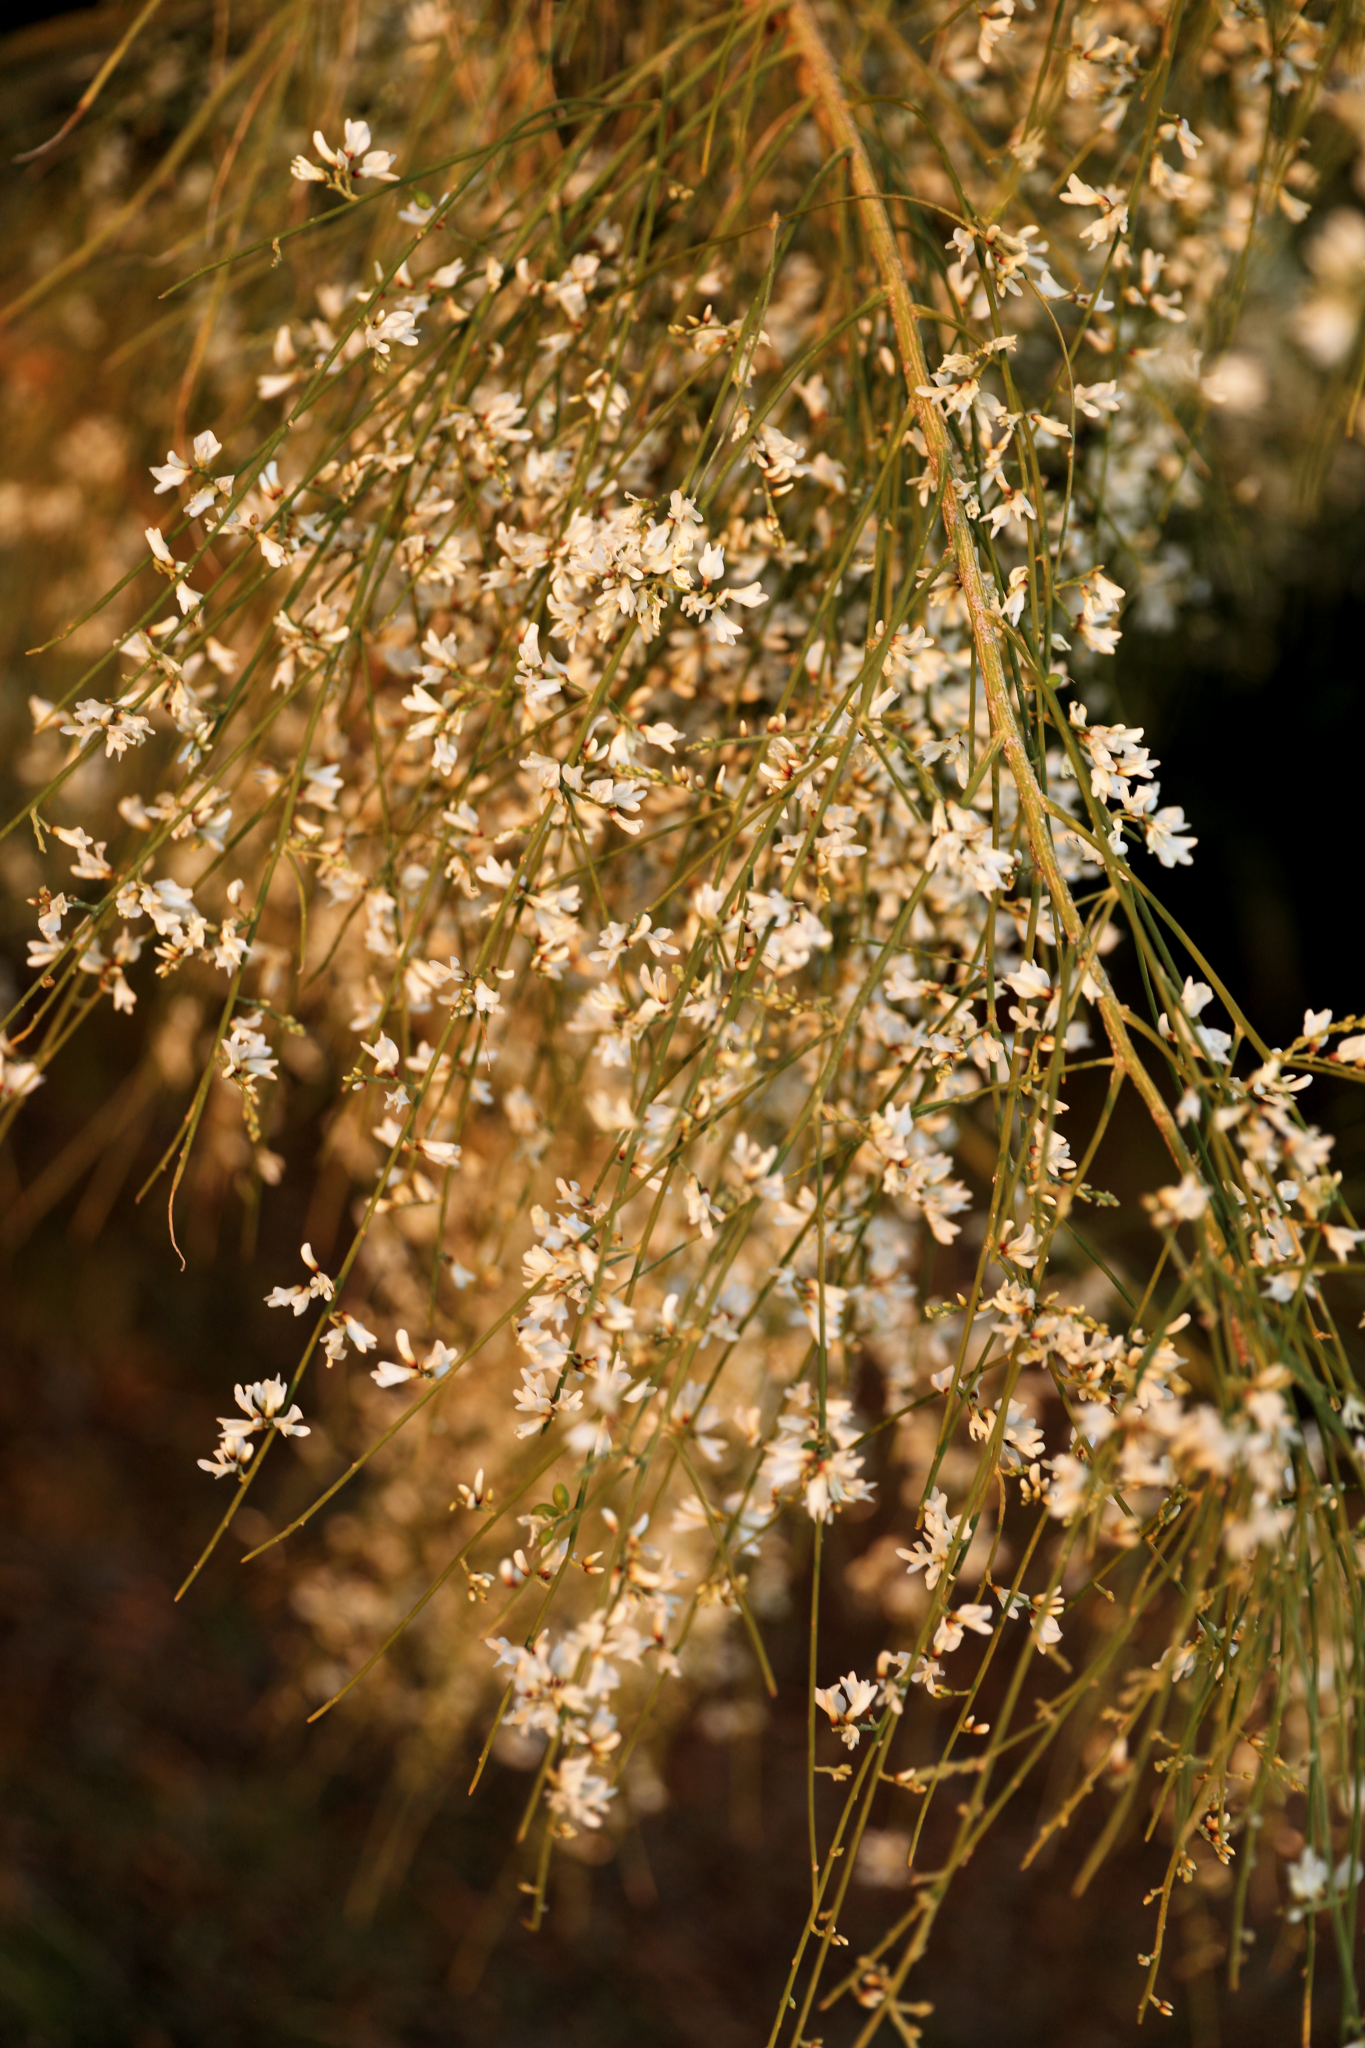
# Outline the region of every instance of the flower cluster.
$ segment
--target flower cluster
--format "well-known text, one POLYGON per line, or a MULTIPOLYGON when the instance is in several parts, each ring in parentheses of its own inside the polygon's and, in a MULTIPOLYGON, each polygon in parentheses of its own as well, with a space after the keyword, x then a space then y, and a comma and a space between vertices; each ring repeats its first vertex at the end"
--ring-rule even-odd
MULTIPOLYGON (((430 161, 480 165, 439 200, 401 182, 361 119, 288 167, 347 203, 289 227, 298 274, 230 303, 255 340, 218 414, 149 473, 174 514, 130 530, 131 596, 89 680, 32 704, 31 981, 0 1039, 0 1117, 19 1115, 81 1017, 106 1001, 188 1103, 175 1184, 189 1202, 246 1198, 279 1235, 269 1191, 306 1171, 290 1120, 317 1126, 303 1274, 265 1297, 335 1400, 306 1453, 353 1487, 294 1595, 313 1647, 303 1683, 324 1704, 418 1613, 410 1654, 356 1693, 406 1741, 427 1715, 535 1771, 536 1912, 553 1851, 656 1797, 642 1717, 679 1674, 716 1681, 723 1629, 774 1685, 765 1637, 807 1555, 886 1622, 879 1667, 813 1693, 876 1798, 930 1790, 1055 1735, 1091 1694, 1104 1744, 1078 1737, 1077 1796, 1157 1762, 1151 1797, 1173 1800, 1171 1882, 1223 1850, 1321 1734, 1286 1719, 1277 1668, 1349 1720, 1365 1655, 1349 1593, 1359 1564, 1345 1501, 1365 1448, 1339 1310, 1362 1234, 1302 1092, 1318 1076, 1365 1072, 1365 1028, 1312 1011, 1293 1047, 1271 1049, 1154 920, 1151 893, 1199 844, 1136 726, 1101 719, 1129 592, 1146 625, 1175 623, 1193 581, 1165 520, 1199 505, 1220 432, 1197 351, 1225 333, 1229 289, 1271 203, 1287 235, 1308 190, 1279 103, 1336 61, 1317 24, 1230 17, 1169 73, 1161 10, 1103 0, 1064 38, 1003 0, 946 20, 934 55, 950 110, 971 99, 992 139, 953 186, 893 92, 850 114, 801 0, 782 28, 824 96, 820 124, 764 71, 773 148, 753 173, 772 236, 731 238, 684 122, 668 176, 608 92, 547 165, 537 122, 488 146, 473 107, 454 115, 430 161), (912 296, 860 137, 865 116, 923 200, 958 224, 912 296), (805 189, 831 123, 855 171, 846 229, 880 269, 874 294, 805 189), (1142 1204, 1104 1141, 1117 1102, 1148 1118, 1169 1162, 1142 1204), (1292 1592, 1308 1571, 1354 1654, 1313 1666, 1292 1592), (1125 1678, 1113 1647, 1156 1634, 1179 1609, 1191 1622, 1125 1678), (1132 1228, 1112 1257, 1092 1248, 1093 1217, 1125 1200, 1132 1228), (1123 944, 1151 1014, 1121 1003, 1104 963, 1123 944), (887 1767, 908 1720, 932 1766, 887 1767), (459 1569, 467 1600, 429 1599, 459 1569)), ((207 1470, 247 1497, 277 1436, 308 1436, 291 1375, 240 1387, 207 1470)), ((1357 290, 1344 228, 1316 257, 1313 347, 1357 290)), ((417 7, 406 81, 458 33, 486 52, 491 24, 417 7)), ((1304 1913, 1336 1898, 1324 1853, 1339 1822, 1287 1879, 1304 1913)), ((764 30, 703 24, 719 52, 764 30)), ((954 1858, 976 1846, 974 1798, 954 1858)))

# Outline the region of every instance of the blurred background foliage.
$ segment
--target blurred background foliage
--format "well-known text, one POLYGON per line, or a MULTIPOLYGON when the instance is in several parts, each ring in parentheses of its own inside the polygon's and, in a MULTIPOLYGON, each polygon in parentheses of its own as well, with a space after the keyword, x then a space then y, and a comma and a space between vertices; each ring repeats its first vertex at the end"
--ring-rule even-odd
MULTIPOLYGON (((145 1073, 189 1061, 171 1031, 130 1055, 131 1025, 104 1011, 0 1152, 3 1693, 0 1697, 0 2038, 28 2048, 334 2043, 343 2048, 496 2040, 505 2048, 747 2043, 763 2039, 806 1887, 800 1773, 758 1764, 804 1745, 804 1627, 795 1613, 772 1636, 783 1698, 765 1732, 742 1685, 679 1732, 670 1760, 667 1824, 647 1816, 615 1862, 562 1858, 547 1929, 526 1933, 506 1845, 526 1784, 509 1752, 477 1808, 463 1797, 472 1762, 461 1745, 415 1769, 356 1716, 305 1727, 290 1560, 277 1549, 247 1573, 222 1553, 184 1605, 171 1596, 213 1513, 193 1458, 212 1434, 228 1359, 247 1377, 291 1368, 290 1334, 259 1305, 270 1281, 252 1210, 200 1186, 181 1230, 190 1269, 177 1271, 160 1202, 131 1198, 174 1131, 174 1112, 145 1073)), ((1277 406, 1229 422, 1258 483, 1185 535, 1201 597, 1172 630, 1129 628, 1116 665, 1113 713, 1142 724, 1201 840, 1196 865, 1169 878, 1165 899, 1272 1041, 1293 1035, 1306 1002, 1349 1010, 1360 997, 1360 765, 1365 753, 1365 499, 1358 446, 1325 458, 1310 427, 1277 406)), ((70 283, 0 330, 0 656, 5 682, 4 779, 23 785, 29 650, 132 564, 128 543, 155 509, 145 465, 213 408, 234 374, 231 330, 204 320, 212 292, 161 305, 157 294, 191 264, 164 234, 173 199, 164 190, 70 283)), ((1137 1903, 1165 1851, 1126 1850, 1085 1898, 1055 1911, 1092 1823, 1073 1828, 1041 1884, 1017 1868, 1046 1786, 1008 1815, 961 1886, 922 1981, 940 2048, 1027 2048, 1043 2038, 1094 2048, 1135 2041, 1132 1959, 1147 1931, 1137 1903)), ((134 10, 103 8, 15 29, 0 48, 0 283, 9 302, 123 205, 195 113, 202 80, 238 50, 225 0, 163 8, 151 52, 129 66, 67 145, 23 172, 7 161, 54 131, 134 10)), ((1220 1952, 1200 1887, 1183 1888, 1177 1943, 1187 1998, 1165 2037, 1192 2048, 1297 2038, 1297 1965, 1266 1945, 1236 2000, 1216 1986, 1220 1952)), ((850 1590, 828 1624, 837 1668, 876 1656, 880 1618, 850 1590)), ((1311 139, 1321 213, 1350 198, 1350 151, 1325 120, 1311 139)), ((1153 1178, 1146 1130, 1120 1126, 1111 1142, 1110 1182, 1129 1195, 1153 1178)), ((1361 1177, 1365 1111, 1345 1094, 1313 1112, 1335 1131, 1348 1181, 1361 1177)), ((317 1152, 316 1107, 301 1090, 273 1146, 303 1164, 317 1152)), ((306 1174, 269 1191, 271 1237, 300 1241, 306 1174)), ((15 836, 0 851, 6 897, 30 896, 31 851, 15 836)), ((280 1475, 271 1510, 285 1515, 310 1484, 306 1459, 280 1475)), ((233 1526, 238 1552, 271 1526, 253 1505, 233 1526)), ((61 651, 68 681, 108 629, 61 651)), ((1331 1984, 1321 1986, 1321 2039, 1336 2039, 1331 1984)), ((2 936, 12 980, 23 952, 18 922, 2 936)), ((600 34, 620 39, 616 8, 603 4, 600 34)))

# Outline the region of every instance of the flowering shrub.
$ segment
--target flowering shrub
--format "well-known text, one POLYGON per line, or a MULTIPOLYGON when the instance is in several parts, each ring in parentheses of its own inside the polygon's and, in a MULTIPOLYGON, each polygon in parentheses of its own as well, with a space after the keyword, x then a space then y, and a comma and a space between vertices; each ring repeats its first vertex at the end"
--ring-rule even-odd
MULTIPOLYGON (((1138 2000, 1157 2007, 1172 1887, 1231 1864, 1233 1979, 1266 1814, 1303 1797, 1302 1853, 1284 1875, 1287 1924, 1338 1947, 1350 2028, 1360 1844, 1358 1518, 1365 1417, 1341 1324, 1360 1241, 1324 1136, 1301 1106, 1313 1076, 1365 1068, 1361 1021, 1310 1012, 1289 1048, 1267 1046, 1160 904, 1161 879, 1199 846, 1138 729, 1098 716, 1126 614, 1175 629, 1193 569, 1168 525, 1222 489, 1243 445, 1215 422, 1256 412, 1296 332, 1341 423, 1356 416, 1364 225, 1349 204, 1313 227, 1309 117, 1359 139, 1353 11, 1197 13, 1119 0, 1016 16, 1011 0, 944 12, 930 54, 900 18, 682 5, 632 27, 623 63, 577 81, 568 9, 550 48, 458 9, 369 3, 339 70, 303 63, 298 5, 265 11, 205 104, 231 140, 206 198, 232 225, 177 290, 200 294, 198 365, 222 335, 221 411, 188 434, 196 366, 123 581, 74 628, 87 671, 31 704, 20 830, 39 850, 31 972, 0 1041, 4 1120, 17 1116, 90 1012, 156 1013, 184 1119, 163 1164, 171 1236, 206 1173, 269 1215, 290 1092, 322 1089, 328 1114, 311 1241, 268 1244, 301 1342, 294 1376, 246 1384, 200 1463, 229 1496, 200 1566, 289 1438, 306 1439, 321 1490, 285 1537, 348 1490, 327 1563, 298 1578, 315 1703, 464 1732, 529 1766, 524 1885, 538 1923, 551 1863, 664 1797, 651 1745, 713 1673, 725 1631, 773 1690, 764 1629, 808 1578, 811 1899, 773 2039, 803 2040, 817 1999, 849 1997, 857 2041, 919 2038, 906 1985, 959 1870, 1032 1767, 1064 1738, 1067 1769, 1038 1826, 1039 1848, 1092 1796, 1108 1809, 1082 1877, 1141 1816, 1168 1851, 1138 2000), (818 1632, 827 1530, 900 1500, 904 1511, 849 1567, 887 1624, 875 1670, 837 1674, 818 1632), (1114 1272, 1095 1248, 1120 1098, 1137 1101, 1170 1160, 1146 1202, 1147 1270, 1114 1272), (912 1899, 851 1969, 834 1956, 848 1886, 864 1879, 912 1899), (1314 283, 1262 342, 1237 325, 1298 230, 1314 283), (1122 1002, 1106 966, 1120 944, 1137 960, 1143 1004, 1122 1002)), ((21 316, 66 274, 60 263, 15 302, 21 316)))

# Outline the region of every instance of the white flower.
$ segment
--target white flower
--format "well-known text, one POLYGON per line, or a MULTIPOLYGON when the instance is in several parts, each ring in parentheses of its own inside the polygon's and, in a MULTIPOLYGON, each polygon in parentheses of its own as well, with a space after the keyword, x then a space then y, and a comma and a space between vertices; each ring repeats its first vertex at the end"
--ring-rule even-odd
POLYGON ((1075 403, 1080 412, 1089 419, 1100 420, 1105 414, 1117 413, 1124 399, 1124 393, 1120 390, 1116 380, 1111 379, 1094 385, 1076 384, 1074 388, 1075 403))
POLYGON ((284 1409, 288 1389, 284 1381, 277 1378, 247 1385, 236 1384, 233 1394, 243 1415, 217 1419, 225 1440, 237 1441, 261 1431, 277 1430, 283 1435, 302 1436, 310 1433, 302 1418, 302 1412, 296 1404, 284 1409))
POLYGON ((296 1317, 304 1312, 311 1299, 331 1300, 335 1291, 335 1284, 319 1267, 309 1244, 305 1243, 301 1249, 301 1256, 312 1277, 306 1286, 283 1287, 277 1285, 266 1299, 266 1305, 290 1307, 296 1317))
MULTIPOLYGON (((1191 1021, 1186 1027, 1194 1049, 1216 1064, 1226 1064, 1232 1049, 1232 1035, 1213 1027, 1191 1021)), ((1209 985, 1187 976, 1181 992, 1181 1009, 1186 1019, 1196 1020, 1213 999, 1213 992, 1209 985)), ((1167 1013, 1162 1012, 1158 1019, 1158 1030, 1163 1038, 1173 1038, 1173 1033, 1167 1013)))
POLYGON ((1103 190, 1086 185, 1073 171, 1061 196, 1063 204, 1099 208, 1099 218, 1081 228, 1081 239, 1094 248, 1127 230, 1128 223, 1128 209, 1122 193, 1116 189, 1103 190))
POLYGON ((1044 1000, 1050 996, 1052 989, 1050 977, 1036 962, 1026 962, 1016 972, 1001 977, 1023 1000, 1044 1000))
POLYGON ((814 1689, 814 1700, 825 1713, 846 1747, 857 1747, 861 1732, 856 1723, 875 1705, 879 1688, 875 1683, 862 1680, 850 1672, 833 1687, 814 1689))
POLYGON ((804 1496, 806 1509, 813 1520, 826 1521, 844 1504, 872 1498, 873 1486, 860 1477, 864 1458, 852 1447, 862 1434, 852 1416, 852 1403, 843 1397, 827 1400, 825 1430, 822 1438, 810 1408, 812 1389, 802 1382, 788 1390, 786 1407, 764 1456, 763 1475, 775 1500, 799 1490, 804 1496))
POLYGON ((1296 1903, 1287 1916, 1292 1920, 1302 1920, 1310 1909, 1319 1909, 1327 1904, 1329 1883, 1332 1875, 1331 1865, 1310 1847, 1306 1846, 1297 1860, 1289 1866, 1286 1873, 1291 1894, 1296 1903))
POLYGON ((364 1043, 361 1049, 374 1059, 377 1076, 397 1073, 400 1057, 399 1047, 385 1034, 381 1033, 373 1045, 364 1043))
POLYGON ((1151 1212, 1155 1223, 1160 1227, 1173 1227, 1180 1222, 1197 1220, 1204 1215, 1209 1205, 1208 1191, 1193 1172, 1186 1172, 1178 1184, 1162 1187, 1150 1201, 1151 1212))
POLYGON ((616 1788, 590 1768, 595 1760, 591 1753, 570 1755, 550 1774, 547 1785, 547 1802, 557 1818, 557 1833, 572 1836, 581 1829, 594 1830, 602 1826, 610 1802, 616 1795, 616 1788))
POLYGON ((1061 1641, 1062 1632, 1057 1617, 1064 1611, 1064 1597, 1059 1591, 1049 1595, 1035 1595, 1031 1601, 1034 1617, 1034 1628, 1039 1641, 1046 1646, 1061 1641))
MULTIPOLYGON (((152 466, 150 472, 156 480, 156 494, 177 488, 186 481, 192 472, 176 453, 172 450, 168 451, 166 464, 162 466, 152 466)), ((152 530, 148 529, 148 539, 152 530)))
POLYGON ((559 1374, 549 1369, 538 1371, 523 1367, 521 1371, 522 1387, 516 1390, 514 1397, 515 1405, 528 1419, 516 1427, 517 1437, 524 1438, 539 1434, 553 1417, 577 1412, 582 1408, 583 1395, 581 1390, 555 1392, 559 1374))
POLYGON ((82 744, 95 737, 104 738, 106 758, 120 756, 130 748, 144 744, 152 735, 152 724, 145 715, 92 699, 84 699, 76 704, 70 720, 59 727, 63 734, 77 738, 82 744))
POLYGON ((897 1549, 896 1556, 906 1561, 907 1571, 912 1574, 924 1569, 926 1589, 932 1590, 937 1584, 947 1564, 961 1518, 948 1516, 946 1496, 938 1489, 933 1489, 924 1507, 924 1535, 911 1550, 897 1549))
POLYGON ((46 1078, 36 1063, 15 1059, 10 1043, 0 1034, 0 1101, 20 1099, 34 1092, 46 1078))
POLYGON ((247 1438, 223 1436, 217 1446, 211 1459, 201 1458, 197 1460, 198 1466, 216 1478, 232 1475, 241 1477, 254 1454, 256 1445, 247 1438))
MULTIPOLYGON (((397 182, 392 166, 396 159, 392 153, 371 149, 371 132, 366 122, 347 119, 344 124, 344 141, 339 149, 333 151, 320 130, 314 131, 313 142, 319 156, 333 168, 343 182, 353 173, 358 178, 376 181, 397 182)), ((301 156, 296 156, 291 164, 291 175, 303 182, 330 182, 328 174, 301 156)))
POLYGON ((418 1149, 424 1157, 434 1164, 445 1168, 458 1168, 462 1154, 462 1146, 449 1141, 440 1141, 430 1138, 423 1138, 418 1143, 418 1149))
POLYGON ((258 1028, 261 1022, 261 1012, 255 1012, 234 1021, 232 1032, 220 1048, 226 1078, 249 1092, 258 1080, 275 1078, 277 1056, 273 1054, 264 1035, 258 1028))
POLYGON ((419 344, 421 337, 415 325, 416 311, 413 306, 397 306, 385 313, 376 321, 366 320, 363 327, 364 344, 381 356, 388 356, 393 343, 414 348, 419 344))
POLYGON ((1144 828, 1147 846, 1165 868, 1171 869, 1178 865, 1191 865, 1190 849, 1198 844, 1197 838, 1189 834, 1183 808, 1179 806, 1167 806, 1146 817, 1144 828))
MULTIPOLYGON (((401 1328, 395 1331, 395 1343, 401 1361, 382 1361, 371 1371, 371 1376, 382 1389, 396 1386, 416 1377, 439 1381, 447 1376, 458 1359, 457 1351, 438 1339, 419 1363, 407 1331, 401 1328)), ((365 1332, 370 1344, 359 1348, 368 1348, 376 1341, 365 1332)))
POLYGON ((992 1633, 991 1609, 987 1606, 979 1603, 966 1603, 946 1613, 938 1624, 933 1643, 933 1652, 936 1657, 951 1653, 960 1646, 965 1630, 987 1637, 992 1633))

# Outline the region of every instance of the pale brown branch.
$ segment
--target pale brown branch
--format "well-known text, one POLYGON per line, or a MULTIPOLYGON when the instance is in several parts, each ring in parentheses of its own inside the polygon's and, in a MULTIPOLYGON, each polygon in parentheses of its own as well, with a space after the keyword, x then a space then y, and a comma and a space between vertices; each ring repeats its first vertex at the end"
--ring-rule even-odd
POLYGON ((44 157, 72 132, 99 96, 103 88, 138 35, 163 4, 163 0, 147 0, 145 4, 59 129, 45 142, 30 150, 17 155, 11 161, 16 164, 26 164, 44 157))
MULTIPOLYGON (((1084 925, 1058 863, 1042 795, 1011 700, 997 625, 990 607, 970 526, 952 487, 952 450, 943 416, 922 389, 930 380, 904 262, 864 143, 809 0, 789 0, 784 10, 788 37, 802 67, 802 90, 810 97, 833 145, 846 155, 859 215, 887 295, 902 365, 927 450, 932 488, 937 492, 945 475, 950 482, 941 499, 944 525, 968 611, 992 725, 1018 793, 1030 853, 1068 941, 1075 947, 1083 943, 1084 925)), ((1132 1081, 1181 1172, 1190 1167, 1190 1154, 1155 1080, 1137 1054, 1126 1027, 1119 1001, 1097 957, 1084 963, 1098 990, 1098 1009, 1117 1065, 1132 1081)))

